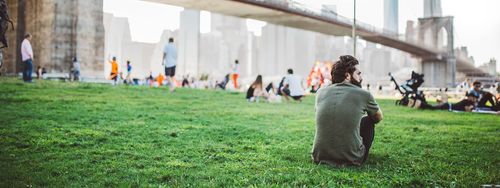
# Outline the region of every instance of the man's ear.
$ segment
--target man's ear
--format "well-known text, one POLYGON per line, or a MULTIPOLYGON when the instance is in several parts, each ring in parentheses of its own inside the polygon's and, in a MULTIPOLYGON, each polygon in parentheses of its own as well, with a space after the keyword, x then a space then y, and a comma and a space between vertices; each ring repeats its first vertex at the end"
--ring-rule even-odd
POLYGON ((345 80, 346 80, 350 81, 351 79, 351 75, 350 74, 346 72, 345 75, 345 80))

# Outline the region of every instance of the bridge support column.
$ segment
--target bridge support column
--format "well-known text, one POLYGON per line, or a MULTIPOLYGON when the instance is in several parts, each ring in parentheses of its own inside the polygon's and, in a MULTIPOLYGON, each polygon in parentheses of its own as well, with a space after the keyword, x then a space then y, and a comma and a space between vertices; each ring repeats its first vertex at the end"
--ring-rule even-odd
POLYGON ((425 76, 425 78, 424 76, 425 81, 423 85, 426 87, 442 87, 446 85, 446 76, 447 78, 446 64, 445 62, 435 61, 426 61, 422 62, 422 71, 425 76))
POLYGON ((425 78, 424 86, 429 87, 455 87, 456 71, 456 60, 454 57, 450 57, 443 60, 439 60, 435 59, 422 61, 422 71, 425 75, 424 80, 425 78))
POLYGON ((448 87, 455 87, 456 85, 456 74, 457 70, 456 65, 456 58, 453 56, 447 58, 447 67, 448 65, 447 72, 448 76, 449 74, 449 80, 448 78, 447 83, 448 87))
POLYGON ((9 30, 7 33, 7 38, 10 44, 8 49, 4 49, 5 64, 6 66, 2 71, 8 74, 17 74, 21 69, 22 62, 20 62, 20 45, 26 32, 34 35, 31 43, 34 53, 34 66, 42 66, 50 73, 67 75, 70 71, 72 59, 75 55, 79 59, 81 66, 81 74, 85 77, 104 77, 103 71, 104 61, 104 36, 103 13, 103 0, 33 0, 21 0, 17 1, 7 1, 9 8, 9 13, 14 23, 15 31, 9 30))

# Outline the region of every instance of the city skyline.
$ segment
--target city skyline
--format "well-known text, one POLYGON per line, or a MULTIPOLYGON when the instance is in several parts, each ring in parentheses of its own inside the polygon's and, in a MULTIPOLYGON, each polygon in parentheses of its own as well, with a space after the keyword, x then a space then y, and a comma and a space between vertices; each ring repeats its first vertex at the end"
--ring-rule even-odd
MULTIPOLYGON (((496 35, 500 30, 500 16, 495 17, 488 14, 490 9, 500 2, 482 0, 482 3, 470 4, 463 1, 455 1, 443 0, 443 16, 451 15, 455 17, 455 47, 467 46, 471 55, 474 56, 476 66, 487 62, 491 58, 500 59, 500 43, 484 43, 484 41, 500 41, 500 36, 496 35), (490 25, 485 25, 481 31, 481 35, 477 35, 477 29, 476 25, 482 23, 477 21, 478 17, 485 21, 490 25), (464 8, 472 7, 473 11, 463 12, 464 8), (477 11, 477 9, 484 10, 486 11, 477 11)), ((179 28, 179 14, 184 8, 135 0, 104 0, 104 12, 111 13, 118 17, 125 17, 129 18, 132 36, 133 41, 154 43, 159 41, 159 37, 164 30, 174 30, 179 28), (152 22, 160 23, 167 23, 165 24, 147 24, 152 22), (126 8, 128 7, 135 7, 134 9, 126 8)), ((358 1, 357 6, 357 20, 373 25, 379 28, 383 28, 383 0, 377 0, 373 1, 358 1)), ((401 1, 399 4, 399 32, 405 31, 406 20, 415 20, 419 17, 423 17, 423 1, 401 1)), ((345 0, 322 0, 310 2, 304 1, 300 3, 307 3, 307 7, 313 9, 320 9, 322 4, 336 4, 338 14, 349 18, 352 17, 352 2, 345 0)), ((209 13, 202 11, 201 15, 200 28, 201 33, 210 31, 209 13)), ((260 29, 266 24, 264 22, 249 20, 247 24, 248 29, 258 36, 260 33, 260 29)), ((497 64, 497 70, 500 70, 500 66, 497 64)))

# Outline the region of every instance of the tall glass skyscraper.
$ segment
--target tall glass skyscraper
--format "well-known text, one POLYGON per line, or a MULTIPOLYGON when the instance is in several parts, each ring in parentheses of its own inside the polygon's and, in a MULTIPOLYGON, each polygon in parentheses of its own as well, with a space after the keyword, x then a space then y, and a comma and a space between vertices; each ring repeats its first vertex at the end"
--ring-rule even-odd
POLYGON ((399 22, 398 15, 398 0, 384 0, 384 29, 392 32, 399 33, 398 30, 398 20, 399 22))

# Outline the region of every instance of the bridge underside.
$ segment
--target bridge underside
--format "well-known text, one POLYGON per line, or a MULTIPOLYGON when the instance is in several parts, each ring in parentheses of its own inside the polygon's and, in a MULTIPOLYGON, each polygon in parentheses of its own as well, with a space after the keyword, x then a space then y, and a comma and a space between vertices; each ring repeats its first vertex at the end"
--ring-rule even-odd
MULTIPOLYGON (((291 9, 289 4, 284 1, 281 3, 277 3, 255 0, 205 0, 201 1, 197 0, 143 0, 151 2, 173 5, 192 9, 203 10, 237 17, 254 19, 264 21, 278 25, 282 25, 295 28, 317 32, 329 35, 340 36, 351 36, 352 32, 352 22, 349 20, 334 18, 330 18, 313 13, 309 13, 305 10, 291 9)), ((422 59, 439 59, 443 53, 401 40, 396 37, 374 31, 373 28, 369 28, 362 25, 357 25, 357 34, 364 39, 371 42, 377 43, 403 51, 411 54, 422 59)), ((468 74, 484 74, 484 71, 478 69, 464 59, 458 58, 456 61, 456 71, 468 74)), ((446 64, 446 60, 442 58, 441 62, 446 64)))
MULTIPOLYGON (((204 10, 237 17, 254 19, 264 21, 278 25, 280 25, 337 36, 351 36, 352 32, 351 20, 330 19, 326 17, 294 9, 289 9, 286 4, 275 4, 252 0, 206 0, 202 1, 194 0, 143 0, 146 1, 172 5, 183 7, 191 9, 204 10)), ((393 37, 386 36, 372 31, 368 28, 361 26, 357 26, 357 34, 364 39, 368 41, 380 44, 398 49, 420 57, 435 57, 437 54, 431 50, 417 46, 414 44, 405 42, 393 37)))

